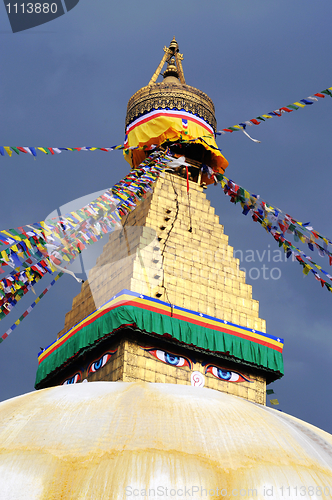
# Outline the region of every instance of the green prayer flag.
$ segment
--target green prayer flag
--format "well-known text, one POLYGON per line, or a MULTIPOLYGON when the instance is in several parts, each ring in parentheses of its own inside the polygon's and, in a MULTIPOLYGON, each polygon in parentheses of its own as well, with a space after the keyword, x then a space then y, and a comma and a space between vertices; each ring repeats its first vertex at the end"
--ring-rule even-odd
POLYGON ((267 389, 266 392, 267 395, 274 394, 274 393, 273 389, 267 389))
POLYGON ((299 107, 293 104, 289 105, 286 107, 296 110, 300 109, 299 108, 299 107))

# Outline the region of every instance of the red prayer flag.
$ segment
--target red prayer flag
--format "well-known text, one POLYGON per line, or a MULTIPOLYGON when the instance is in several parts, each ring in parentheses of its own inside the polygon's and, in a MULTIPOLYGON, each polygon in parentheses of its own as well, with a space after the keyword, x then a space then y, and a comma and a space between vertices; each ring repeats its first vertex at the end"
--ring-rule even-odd
POLYGON ((284 110, 285 112, 289 112, 287 113, 294 111, 286 107, 282 107, 281 109, 280 107, 280 110, 284 110))

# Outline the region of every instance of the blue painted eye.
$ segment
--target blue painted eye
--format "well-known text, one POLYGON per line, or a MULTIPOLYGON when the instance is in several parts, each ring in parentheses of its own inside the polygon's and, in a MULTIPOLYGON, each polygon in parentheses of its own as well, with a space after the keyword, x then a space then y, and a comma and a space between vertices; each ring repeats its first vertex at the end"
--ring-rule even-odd
POLYGON ((170 364, 175 366, 179 365, 180 361, 180 357, 170 354, 166 352, 165 353, 165 361, 170 364))
POLYGON ((81 379, 81 375, 80 373, 76 373, 73 377, 70 378, 65 380, 63 383, 63 385, 74 384, 80 381, 81 379))
POLYGON ((191 368, 191 361, 187 358, 181 357, 171 353, 164 351, 156 349, 147 349, 149 353, 161 361, 165 363, 173 366, 180 367, 186 366, 190 368, 191 368))
POLYGON ((94 370, 99 370, 97 369, 101 368, 103 362, 103 358, 101 358, 96 362, 94 364, 94 370))
POLYGON ((236 383, 245 381, 249 382, 253 382, 254 381, 245 376, 237 372, 231 371, 226 370, 212 365, 208 365, 206 368, 205 374, 210 373, 216 377, 217 379, 230 382, 234 382, 236 383))
POLYGON ((88 374, 93 373, 97 371, 103 367, 109 361, 112 356, 116 351, 115 349, 114 351, 110 351, 106 353, 100 358, 91 364, 88 369, 88 374))
POLYGON ((232 376, 232 373, 230 371, 226 371, 221 369, 217 369, 217 374, 220 379, 226 380, 230 380, 232 376))

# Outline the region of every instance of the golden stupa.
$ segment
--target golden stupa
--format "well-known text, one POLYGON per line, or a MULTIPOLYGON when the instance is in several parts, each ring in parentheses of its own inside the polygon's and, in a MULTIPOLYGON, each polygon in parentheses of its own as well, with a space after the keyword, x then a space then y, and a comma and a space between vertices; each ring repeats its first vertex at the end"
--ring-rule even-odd
POLYGON ((254 498, 259 499, 332 498, 332 435, 265 405, 266 385, 283 376, 282 339, 267 334, 265 322, 259 315, 259 308, 219 221, 203 191, 210 179, 206 171, 222 172, 228 165, 216 146, 213 135, 216 126, 213 103, 207 95, 185 83, 177 42, 173 39, 148 86, 137 92, 129 101, 126 122, 127 143, 144 149, 126 157, 134 169, 152 150, 169 151, 181 165, 158 179, 152 190, 121 222, 121 227, 113 232, 66 316, 64 328, 53 343, 39 354, 36 381, 37 391, 0 403, 0 500, 86 500, 139 498, 210 499, 254 498), (165 62, 164 82, 156 83, 165 62), (184 156, 187 170, 182 165, 184 156))

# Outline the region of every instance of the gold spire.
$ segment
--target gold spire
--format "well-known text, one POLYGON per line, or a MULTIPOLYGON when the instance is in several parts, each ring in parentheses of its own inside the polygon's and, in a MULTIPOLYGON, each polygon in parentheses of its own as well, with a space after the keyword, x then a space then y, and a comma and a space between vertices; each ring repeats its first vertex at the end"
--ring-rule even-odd
POLYGON ((170 44, 168 49, 165 45, 164 50, 165 53, 161 61, 151 79, 149 85, 154 84, 160 74, 166 61, 168 65, 163 75, 164 79, 171 76, 179 79, 182 84, 186 84, 185 80, 181 61, 183 60, 183 54, 180 54, 179 51, 178 44, 174 37, 170 44))
POLYGON ((126 127, 137 118, 150 111, 156 109, 183 109, 202 118, 216 130, 215 110, 212 100, 203 92, 191 86, 187 85, 185 80, 182 66, 183 54, 179 53, 178 44, 174 36, 169 46, 164 48, 164 55, 154 74, 149 82, 149 84, 137 91, 129 100, 127 108, 126 123, 126 127), (165 78, 160 82, 156 82, 160 74, 165 78), (162 70, 166 62, 167 68, 162 75, 162 70))

